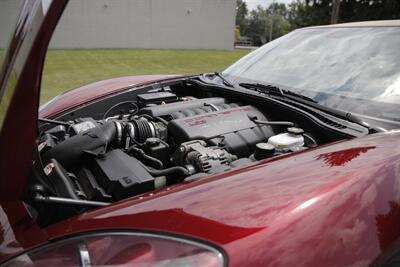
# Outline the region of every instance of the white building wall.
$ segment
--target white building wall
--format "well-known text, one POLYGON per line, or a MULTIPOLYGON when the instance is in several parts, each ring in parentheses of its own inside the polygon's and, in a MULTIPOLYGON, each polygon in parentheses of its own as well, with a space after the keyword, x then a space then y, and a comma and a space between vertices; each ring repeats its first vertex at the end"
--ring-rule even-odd
MULTIPOLYGON (((82 48, 150 48, 173 49, 219 49, 224 50, 233 48, 236 0, 230 0, 71 0, 68 5, 58 25, 50 45, 51 48, 65 49, 82 48)), ((11 0, 0 0, 0 18, 7 13, 7 5, 13 5, 11 0)), ((0 25, 0 45, 4 46, 2 34, 0 25)))
POLYGON ((17 21, 17 19, 19 12, 22 7, 23 1, 21 0, 0 0, 0 49, 5 48, 10 40, 11 35, 15 25, 17 21))

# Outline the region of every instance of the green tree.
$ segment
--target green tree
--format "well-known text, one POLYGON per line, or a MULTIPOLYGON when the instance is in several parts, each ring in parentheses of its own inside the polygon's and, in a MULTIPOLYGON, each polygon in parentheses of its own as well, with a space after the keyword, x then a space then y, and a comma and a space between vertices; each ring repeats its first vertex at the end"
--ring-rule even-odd
MULTIPOLYGON (((249 11, 246 4, 243 0, 237 0, 237 8, 236 25, 239 27, 241 35, 252 37, 255 45, 260 45, 264 43, 268 40, 271 20, 271 15, 273 19, 272 35, 273 39, 277 38, 295 29, 309 26, 330 24, 332 12, 332 0, 294 0, 287 5, 280 3, 274 3, 266 8, 259 6, 256 9, 249 11)), ((372 20, 393 19, 400 19, 400 0, 341 0, 339 15, 339 22, 346 22, 372 20)))
MULTIPOLYGON (((400 0, 341 0, 339 15, 339 22, 348 22, 372 20, 399 19, 400 17, 400 0)), ((332 0, 297 0, 288 5, 288 19, 292 29, 309 26, 330 24, 330 20, 332 13, 332 0)))
POLYGON ((312 25, 313 25, 313 20, 311 17, 312 10, 311 9, 305 2, 306 1, 298 0, 291 2, 288 6, 288 10, 287 15, 288 21, 290 25, 291 30, 312 25))
POLYGON ((240 38, 241 34, 239 26, 236 26, 235 29, 235 41, 236 41, 240 38))
POLYGON ((275 39, 280 37, 290 32, 291 31, 291 27, 289 22, 288 21, 284 16, 279 14, 275 14, 274 16, 273 14, 273 24, 272 39, 275 39))
POLYGON ((271 29, 271 22, 273 23, 272 32, 272 39, 275 39, 289 32, 290 30, 290 25, 287 19, 287 10, 285 4, 277 4, 273 6, 271 5, 264 9, 263 7, 259 6, 255 9, 251 11, 248 18, 249 22, 248 32, 248 36, 252 37, 255 45, 259 45, 263 44, 267 42, 269 38, 269 33, 271 29))
POLYGON ((285 18, 287 17, 288 13, 288 11, 286 5, 283 3, 279 3, 275 2, 271 4, 267 7, 267 13, 272 14, 277 14, 285 18))
POLYGON ((266 41, 267 31, 268 23, 267 25, 268 16, 265 11, 261 6, 257 6, 257 8, 253 10, 251 10, 249 16, 248 21, 249 19, 249 25, 247 33, 247 35, 253 39, 253 43, 256 45, 260 45, 266 41))
POLYGON ((339 21, 342 22, 370 20, 400 19, 400 0, 359 0, 357 1, 341 1, 339 16, 339 21))
POLYGON ((239 30, 242 35, 246 35, 246 33, 248 29, 248 19, 247 21, 248 12, 247 3, 242 0, 237 0, 236 5, 236 26, 240 27, 239 28, 239 30))

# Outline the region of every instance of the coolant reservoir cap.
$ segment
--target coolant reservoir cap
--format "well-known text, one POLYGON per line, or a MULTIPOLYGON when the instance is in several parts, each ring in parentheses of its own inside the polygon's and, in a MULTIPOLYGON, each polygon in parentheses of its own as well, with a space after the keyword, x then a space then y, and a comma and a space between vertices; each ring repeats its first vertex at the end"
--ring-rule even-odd
POLYGON ((288 128, 287 129, 288 133, 295 135, 300 135, 304 133, 304 130, 300 128, 296 127, 290 127, 288 128))
POLYGON ((152 137, 148 138, 147 138, 145 142, 145 144, 150 146, 153 147, 159 145, 161 141, 160 140, 160 139, 152 137))
POLYGON ((275 153, 275 148, 272 144, 266 143, 257 143, 255 148, 254 157, 255 159, 259 160, 267 158, 271 156, 275 153))

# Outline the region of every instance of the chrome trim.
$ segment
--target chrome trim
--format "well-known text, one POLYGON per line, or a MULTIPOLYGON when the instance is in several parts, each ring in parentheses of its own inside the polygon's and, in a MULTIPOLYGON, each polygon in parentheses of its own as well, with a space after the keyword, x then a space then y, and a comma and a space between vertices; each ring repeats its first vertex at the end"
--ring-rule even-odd
POLYGON ((120 122, 116 121, 113 122, 115 123, 117 130, 117 136, 118 144, 121 144, 122 138, 122 126, 120 122))
POLYGON ((209 106, 215 110, 213 111, 219 111, 219 108, 215 105, 211 103, 204 103, 204 106, 209 106))
POLYGON ((80 241, 82 242, 86 238, 108 236, 106 237, 123 236, 136 236, 141 238, 145 237, 149 237, 178 242, 207 250, 213 253, 221 262, 224 267, 228 267, 228 257, 225 251, 219 247, 212 243, 199 239, 181 234, 175 234, 164 232, 138 231, 120 230, 100 230, 88 232, 83 232, 73 235, 65 236, 61 239, 55 241, 23 252, 1 263, 6 265, 13 262, 18 259, 27 255, 31 255, 35 253, 39 253, 43 250, 50 249, 54 246, 61 245, 68 242, 80 241))
POLYGON ((133 124, 132 123, 128 123, 128 133, 131 139, 135 139, 135 128, 133 124))
POLYGON ((92 266, 91 260, 88 249, 85 243, 83 242, 82 242, 78 244, 79 257, 80 265, 82 267, 87 267, 92 266))
POLYGON ((156 131, 154 126, 152 122, 148 121, 148 123, 150 127, 150 129, 152 133, 152 137, 156 137, 156 131))
POLYGON ((86 200, 74 199, 70 198, 58 197, 48 196, 44 196, 38 193, 37 192, 34 198, 35 202, 50 203, 55 203, 81 206, 94 207, 100 207, 109 205, 112 203, 95 201, 86 200))

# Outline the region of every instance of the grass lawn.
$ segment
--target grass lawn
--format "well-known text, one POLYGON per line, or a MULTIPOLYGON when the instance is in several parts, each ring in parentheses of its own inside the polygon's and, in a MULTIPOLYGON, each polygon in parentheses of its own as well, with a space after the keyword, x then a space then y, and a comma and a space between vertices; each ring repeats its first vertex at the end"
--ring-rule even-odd
POLYGON ((41 99, 42 103, 66 90, 95 81, 122 76, 149 74, 193 74, 205 72, 221 71, 235 61, 249 52, 250 50, 216 51, 204 50, 157 50, 135 49, 95 49, 91 50, 50 50, 47 55, 43 77, 41 99))

